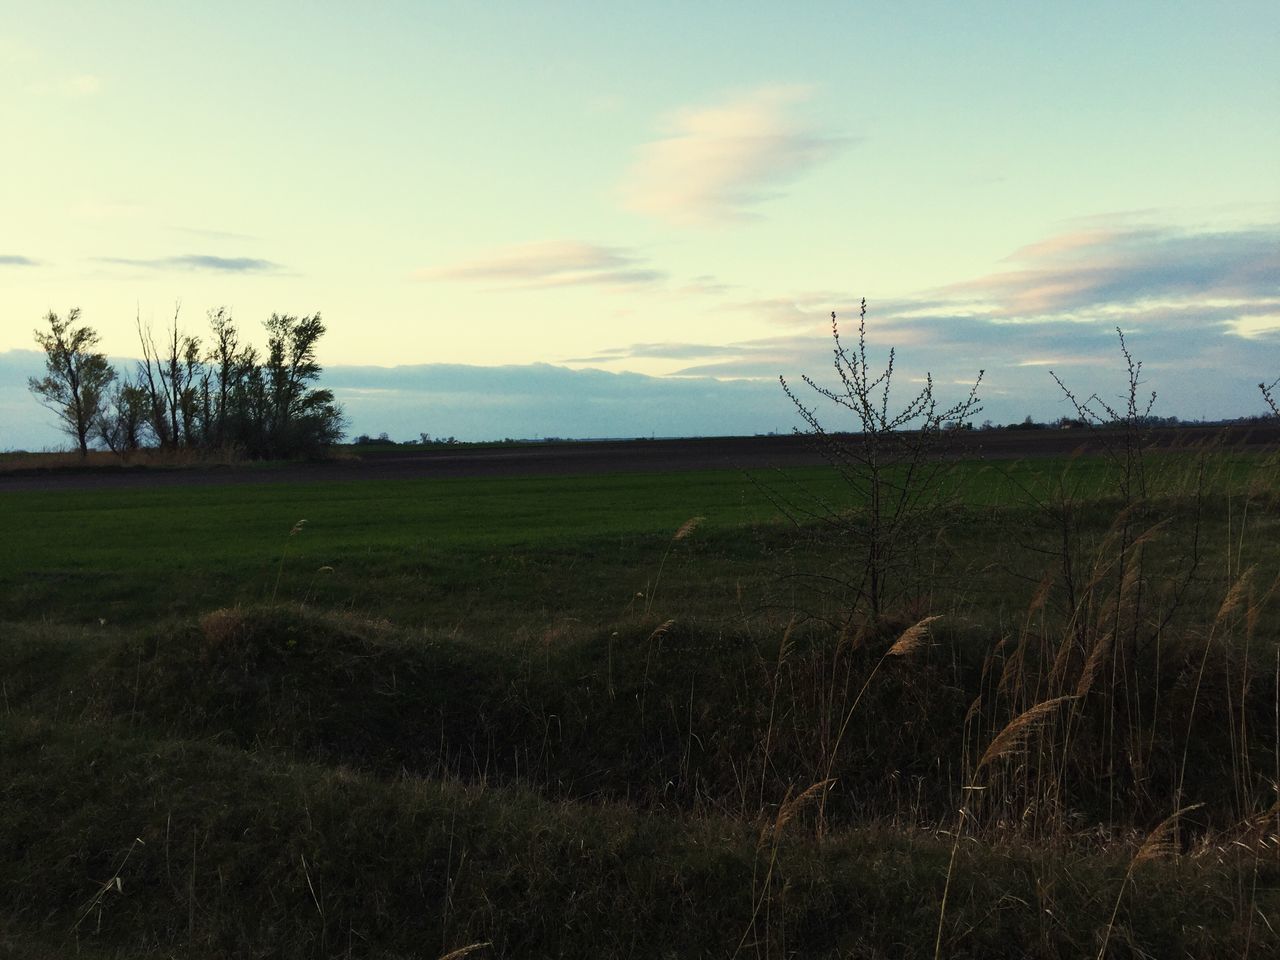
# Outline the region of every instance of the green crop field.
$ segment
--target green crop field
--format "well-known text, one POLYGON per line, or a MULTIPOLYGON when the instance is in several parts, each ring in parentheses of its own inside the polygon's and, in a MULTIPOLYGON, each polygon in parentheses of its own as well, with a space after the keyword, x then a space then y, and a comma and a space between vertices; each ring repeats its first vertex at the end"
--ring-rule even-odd
MULTIPOLYGON (((1100 457, 950 464, 934 478, 908 521, 871 533, 867 503, 830 468, 529 478, 240 484, 0 491, 0 946, 14 956, 724 957, 1271 956, 1280 950, 1280 485, 1275 454, 1212 449, 1143 455, 1140 488, 1121 462, 1100 457), (878 611, 869 612, 866 569, 882 568, 878 611)), ((885 490, 919 481, 891 469, 885 490)))

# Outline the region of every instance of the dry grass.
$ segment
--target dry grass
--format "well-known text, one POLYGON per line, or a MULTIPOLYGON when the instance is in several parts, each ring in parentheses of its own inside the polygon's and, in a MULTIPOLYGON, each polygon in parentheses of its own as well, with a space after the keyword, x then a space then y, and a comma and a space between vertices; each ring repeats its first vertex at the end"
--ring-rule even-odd
POLYGON ((1033 732, 1039 728, 1061 705, 1075 698, 1068 696, 1059 696, 1035 705, 1012 720, 998 733, 981 756, 974 770, 974 780, 989 765, 1022 749, 1033 732))
POLYGON ((481 950, 491 947, 492 943, 489 941, 480 941, 452 950, 447 953, 440 956, 437 960, 459 960, 481 950))
POLYGON ((1162 821, 1148 834, 1131 859, 1121 882, 1113 909, 1103 936, 1098 955, 1098 960, 1104 959, 1126 887, 1129 883, 1137 866, 1160 858, 1176 854, 1179 850, 1174 840, 1176 829, 1183 816, 1192 811, 1199 808, 1202 804, 1194 804, 1177 810, 1162 821))

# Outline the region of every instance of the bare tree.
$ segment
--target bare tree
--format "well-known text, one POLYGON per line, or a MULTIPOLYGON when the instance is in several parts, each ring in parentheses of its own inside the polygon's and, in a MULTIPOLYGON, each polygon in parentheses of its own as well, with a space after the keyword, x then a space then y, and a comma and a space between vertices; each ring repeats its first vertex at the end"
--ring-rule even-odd
POLYGON ((1118 442, 1104 442, 1103 448, 1107 457, 1119 470, 1118 478, 1123 499, 1128 503, 1147 497, 1147 477, 1145 467, 1145 452, 1150 443, 1151 413, 1158 396, 1154 391, 1142 396, 1142 361, 1135 359, 1129 349, 1122 330, 1116 326, 1120 350, 1126 366, 1127 382, 1124 408, 1118 409, 1095 393, 1081 400, 1052 369, 1049 373, 1075 411, 1080 423, 1092 427, 1110 427, 1119 431, 1118 442))
POLYGON ((45 318, 50 328, 48 332, 35 330, 35 339, 46 353, 46 375, 42 378, 29 378, 28 387, 43 404, 59 416, 63 430, 75 440, 82 458, 87 454, 90 435, 106 404, 108 388, 116 375, 104 354, 95 350, 100 338, 92 327, 78 325, 80 313, 79 308, 72 308, 64 321, 51 311, 45 318))
POLYGON ((198 413, 197 396, 197 382, 203 372, 200 354, 200 339, 181 332, 178 325, 180 306, 175 311, 174 319, 162 346, 158 345, 150 328, 137 323, 143 358, 139 372, 139 381, 148 393, 151 426, 161 447, 193 446, 198 413))
POLYGON ((840 385, 834 389, 823 387, 804 374, 803 383, 852 419, 853 432, 831 430, 821 422, 816 407, 807 406, 793 391, 784 377, 779 378, 784 390, 850 494, 848 503, 807 502, 783 504, 793 519, 817 520, 829 526, 854 552, 839 580, 854 593, 849 613, 860 607, 877 619, 895 596, 903 570, 927 537, 944 507, 939 484, 946 465, 938 455, 938 443, 950 428, 962 428, 981 409, 977 391, 985 372, 980 370, 966 398, 942 409, 935 397, 932 376, 927 374, 922 388, 898 410, 890 410, 890 394, 895 368, 895 350, 890 350, 884 370, 872 371, 866 347, 866 299, 861 302, 857 346, 850 350, 842 343, 836 316, 832 312, 833 364, 840 385))
POLYGON ((1259 383, 1259 387, 1265 401, 1268 405, 1274 416, 1280 417, 1280 399, 1277 398, 1277 391, 1280 386, 1280 378, 1278 378, 1270 384, 1259 383))

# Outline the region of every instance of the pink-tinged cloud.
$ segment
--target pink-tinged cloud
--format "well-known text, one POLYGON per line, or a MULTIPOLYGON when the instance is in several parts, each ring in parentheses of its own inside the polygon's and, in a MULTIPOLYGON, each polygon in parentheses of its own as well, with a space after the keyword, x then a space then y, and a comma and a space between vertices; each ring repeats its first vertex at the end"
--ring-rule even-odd
POLYGON ((1086 254, 1112 242, 1117 235, 1115 229, 1080 230, 1060 234, 1025 245, 1004 258, 1005 262, 1024 264, 1052 260, 1061 260, 1076 254, 1086 254))
POLYGON ((1154 306, 1172 315, 1180 313, 1187 304, 1236 303, 1244 315, 1259 301, 1273 301, 1280 296, 1280 230, 1274 226, 1232 231, 1186 231, 1157 227, 1097 229, 1061 234, 1024 247, 1006 259, 1016 267, 945 287, 940 293, 957 301, 981 304, 992 319, 1033 320, 1071 315, 1093 315, 1101 319, 1151 315, 1154 306))
POLYGON ((717 224, 749 218, 756 206, 851 142, 846 138, 822 136, 806 129, 796 120, 797 107, 810 93, 803 87, 766 87, 718 106, 683 109, 668 118, 665 136, 641 146, 637 160, 620 187, 626 207, 677 225, 717 224))
MULTIPOLYGON (((1125 330, 1149 369, 1201 369, 1218 350, 1230 355, 1232 368, 1280 369, 1280 227, 1196 232, 1165 227, 1115 228, 1057 235, 1019 249, 1009 260, 1015 267, 918 297, 869 301, 865 344, 882 361, 889 347, 898 347, 897 362, 940 375, 958 367, 962 376, 979 368, 1029 375, 1048 366, 1094 371, 1110 369, 1117 357, 1116 326, 1125 330)), ((718 310, 768 321, 786 333, 775 338, 719 344, 643 343, 604 352, 586 360, 619 364, 635 357, 670 359, 680 375, 754 378, 777 372, 822 370, 830 365, 830 311, 837 311, 842 341, 847 350, 857 348, 858 298, 836 291, 808 291, 797 294, 724 303, 718 310)))
POLYGON ((623 248, 600 246, 571 241, 544 241, 497 248, 460 262, 417 270, 413 276, 423 280, 479 283, 490 286, 519 289, 589 285, 624 287, 656 283, 664 278, 664 274, 649 267, 640 257, 623 248))

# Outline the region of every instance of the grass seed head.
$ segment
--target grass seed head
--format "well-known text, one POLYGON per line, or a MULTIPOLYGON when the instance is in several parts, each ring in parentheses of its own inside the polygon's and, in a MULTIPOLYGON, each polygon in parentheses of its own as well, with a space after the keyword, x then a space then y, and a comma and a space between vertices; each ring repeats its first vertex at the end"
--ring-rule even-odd
POLYGON ((806 804, 814 799, 836 781, 832 777, 815 783, 794 797, 790 797, 784 800, 780 807, 774 825, 773 834, 775 842, 787 824, 806 804))
POLYGON ((1197 803, 1177 810, 1154 828, 1137 850, 1131 864, 1136 865, 1178 852, 1173 840, 1174 829, 1182 816, 1204 805, 1197 803))
POLYGON ((682 540, 691 535, 706 518, 700 515, 692 517, 687 520, 678 528, 673 537, 674 541, 682 540))
POLYGON ((654 629, 648 638, 648 642, 653 642, 661 639, 666 636, 669 631, 676 624, 676 619, 668 619, 654 629))
POLYGON ((886 656, 905 656, 914 652, 923 645, 929 634, 929 625, 941 618, 935 615, 926 617, 914 624, 902 633, 887 652, 886 656))
POLYGON ((1254 569, 1250 567, 1240 576, 1229 590, 1220 607, 1214 621, 1215 628, 1234 613, 1241 603, 1245 595, 1254 569))
POLYGON ((468 956, 474 952, 492 946, 491 941, 482 941, 461 947, 442 955, 438 960, 461 960, 461 958, 468 956))
POLYGON ((1075 698, 1080 698, 1087 694, 1092 687, 1102 663, 1111 647, 1112 633, 1109 631, 1097 639, 1083 668, 1074 693, 1075 698))
POLYGON ((1071 696, 1060 696, 1037 704, 1016 717, 998 733, 980 759, 975 769, 975 775, 989 764, 1020 749, 1033 731, 1059 706, 1065 702, 1075 698, 1071 696))

